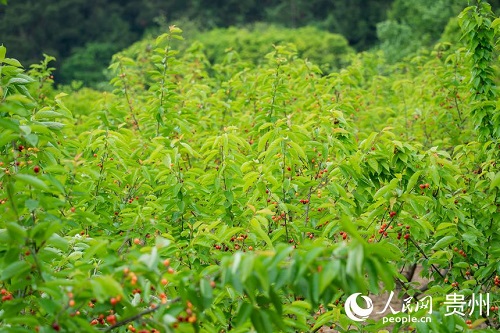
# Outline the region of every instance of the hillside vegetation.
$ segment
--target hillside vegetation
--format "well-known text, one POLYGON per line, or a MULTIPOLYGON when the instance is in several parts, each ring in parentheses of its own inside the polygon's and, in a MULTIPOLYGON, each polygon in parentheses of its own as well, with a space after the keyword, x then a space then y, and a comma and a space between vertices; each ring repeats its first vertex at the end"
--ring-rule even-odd
MULTIPOLYGON (((185 46, 180 28, 174 26, 154 40, 140 42, 113 56, 111 93, 86 89, 62 92, 54 90, 50 57, 26 70, 0 46, 0 293, 0 332, 313 332, 329 326, 340 332, 357 331, 377 332, 393 325, 395 331, 452 332, 480 329, 490 333, 498 331, 500 224, 500 125, 497 85, 499 75, 497 46, 499 21, 485 2, 466 8, 458 18, 466 46, 443 43, 393 64, 380 52, 353 54, 341 40, 331 37, 332 44, 341 46, 341 53, 315 53, 282 30, 283 43, 265 46, 265 39, 257 30, 228 35, 223 29, 212 33, 227 40, 212 38, 185 46), (389 324, 374 320, 354 321, 345 314, 344 301, 355 292, 371 295, 395 289, 396 280, 407 295, 433 297, 433 308, 414 310, 414 318, 431 317, 431 322, 389 324), (490 296, 488 311, 472 306, 463 315, 451 314, 443 303, 450 294, 461 295, 466 303, 479 294, 490 296), (431 280, 424 291, 400 272, 415 263, 423 266, 423 276, 431 280), (251 43, 270 52, 258 55, 243 46, 251 43), (326 56, 334 66, 325 69, 326 56)), ((305 40, 324 44, 313 29, 303 29, 305 40)))

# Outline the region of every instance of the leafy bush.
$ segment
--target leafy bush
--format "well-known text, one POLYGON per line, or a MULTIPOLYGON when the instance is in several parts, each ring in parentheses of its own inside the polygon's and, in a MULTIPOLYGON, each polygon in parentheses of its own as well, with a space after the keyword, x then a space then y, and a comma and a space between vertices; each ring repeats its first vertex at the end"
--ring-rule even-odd
POLYGON ((327 30, 342 34, 357 49, 367 49, 376 43, 375 24, 385 18, 386 9, 393 0, 366 1, 362 0, 342 0, 330 1, 316 0, 268 1, 264 3, 257 1, 228 0, 213 2, 194 0, 172 0, 168 1, 148 0, 98 0, 94 1, 74 0, 27 0, 21 1, 0 2, 0 41, 7 46, 12 54, 24 64, 38 61, 43 51, 58 58, 56 77, 58 83, 67 84, 74 80, 89 79, 88 85, 93 86, 96 78, 102 77, 102 72, 109 64, 111 55, 129 44, 142 38, 147 31, 156 30, 159 19, 164 18, 170 23, 186 21, 182 26, 193 25, 202 30, 218 27, 243 26, 257 22, 267 22, 289 27, 298 27, 310 25, 320 26, 327 30), (103 61, 99 53, 95 59, 83 56, 87 47, 96 50, 96 46, 108 56, 103 61), (81 65, 87 70, 88 74, 84 76, 81 65), (79 76, 72 77, 74 68, 79 76))
POLYGON ((250 61, 254 63, 258 63, 262 61, 262 55, 271 52, 273 45, 281 45, 289 43, 294 44, 297 49, 297 53, 300 58, 307 59, 315 64, 319 65, 324 72, 330 72, 344 67, 348 62, 348 57, 353 54, 352 48, 350 48, 346 39, 340 35, 334 34, 311 27, 306 27, 295 29, 287 29, 262 24, 264 25, 256 25, 249 29, 228 28, 226 29, 215 29, 200 35, 196 38, 204 44, 208 59, 213 63, 219 63, 225 56, 227 49, 236 51, 243 60, 250 61))
MULTIPOLYGON (((326 32, 313 27, 306 27, 295 29, 285 28, 264 24, 258 24, 246 29, 233 27, 216 29, 191 35, 192 41, 201 43, 200 48, 208 61, 213 64, 218 64, 223 62, 231 51, 232 56, 237 56, 242 62, 247 62, 253 66, 267 61, 263 56, 273 51, 273 45, 282 45, 293 44, 297 52, 297 56, 308 60, 317 65, 326 73, 338 70, 348 64, 350 57, 354 54, 353 50, 342 36, 326 32)), ((137 57, 145 54, 144 50, 150 50, 152 43, 151 39, 147 39, 135 44, 123 52, 126 56, 137 57)), ((193 46, 189 43, 185 42, 177 44, 181 52, 189 52, 188 48, 193 46)))
MULTIPOLYGON (((405 266, 419 263, 429 281, 425 293, 435 299, 430 323, 395 324, 395 329, 443 332, 466 330, 484 323, 494 332, 498 322, 500 199, 499 140, 497 131, 475 131, 475 126, 488 128, 497 118, 482 122, 481 111, 490 114, 494 93, 475 97, 475 76, 492 86, 489 75, 499 71, 485 61, 481 71, 471 72, 467 50, 440 45, 435 50, 390 66, 380 54, 361 54, 342 71, 322 76, 313 64, 297 56, 295 48, 277 44, 259 65, 249 66, 235 51, 227 52, 221 62, 211 65, 200 44, 191 45, 188 52, 177 53, 174 41, 181 39, 181 30, 174 26, 145 48, 142 44, 115 56, 111 66, 113 93, 83 90, 69 96, 60 93, 36 94, 50 83, 48 60, 26 75, 17 60, 6 58, 1 46, 0 155, 0 293, 0 332, 96 332, 101 331, 130 332, 277 332, 316 331, 327 325, 339 331, 377 331, 391 325, 370 319, 357 323, 347 317, 343 304, 351 293, 379 293, 401 283, 404 293, 417 297, 423 291, 400 273, 405 266), (493 310, 484 319, 477 309, 466 316, 448 315, 440 304, 449 293, 458 293, 469 301, 474 293, 490 293, 493 310)), ((498 19, 489 25, 495 37, 498 19)), ((464 15, 463 27, 473 20, 464 15)), ((483 18, 486 12, 473 12, 483 18)))

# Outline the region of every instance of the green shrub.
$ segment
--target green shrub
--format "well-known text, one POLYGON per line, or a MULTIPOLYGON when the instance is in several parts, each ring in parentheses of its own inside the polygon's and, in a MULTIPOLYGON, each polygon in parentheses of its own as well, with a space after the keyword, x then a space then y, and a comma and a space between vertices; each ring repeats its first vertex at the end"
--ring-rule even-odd
MULTIPOLYGON (((0 332, 187 332, 277 332, 316 331, 328 325, 341 332, 357 331, 380 332, 391 324, 374 320, 352 321, 343 305, 353 293, 374 294, 393 289, 397 280, 406 296, 433 296, 433 312, 426 309, 412 313, 415 318, 430 317, 432 323, 395 323, 395 331, 454 332, 485 325, 493 332, 498 326, 500 223, 499 133, 491 128, 497 121, 492 80, 499 70, 486 60, 498 35, 499 19, 482 22, 464 14, 461 22, 474 47, 457 49, 445 44, 392 65, 379 53, 358 54, 345 69, 322 76, 312 63, 298 57, 296 47, 276 44, 263 61, 251 66, 234 51, 227 52, 221 62, 210 64, 200 42, 179 53, 175 41, 181 39, 179 27, 171 26, 166 34, 114 56, 110 67, 112 92, 99 93, 85 89, 68 95, 51 91, 49 58, 27 74, 15 59, 6 58, 6 48, 0 46, 0 277, 0 332), (443 302, 447 295, 460 295, 468 303, 476 294, 490 294, 490 314, 467 310, 465 315, 451 314, 443 302), (405 279, 400 270, 419 263, 430 283, 424 287, 405 279), (474 37, 484 34, 492 38, 474 44, 474 37), (481 71, 471 70, 479 60, 481 71)), ((489 13, 472 8, 467 12, 480 18, 489 13)))
MULTIPOLYGON (((201 50, 209 62, 213 64, 219 64, 227 60, 228 52, 252 67, 267 62, 265 55, 273 51, 273 45, 293 45, 298 57, 306 59, 319 67, 325 74, 333 71, 337 71, 348 64, 350 57, 354 54, 353 50, 342 36, 326 32, 313 27, 307 27, 295 29, 285 28, 264 24, 258 24, 248 28, 236 28, 214 29, 207 32, 201 32, 197 34, 191 34, 191 39, 180 42, 176 40, 174 44, 182 54, 190 51, 186 50, 195 42, 202 43, 196 47, 201 50)), ((148 38, 133 45, 122 52, 125 56, 135 57, 147 54, 147 50, 151 49, 153 42, 148 38)))
POLYGON ((215 29, 199 35, 195 38, 203 43, 208 59, 213 63, 219 63, 225 57, 227 50, 235 50, 242 59, 256 64, 264 62, 263 55, 273 51, 273 45, 283 45, 289 43, 295 45, 298 57, 308 60, 317 65, 326 73, 338 70, 346 65, 353 52, 346 39, 340 35, 334 34, 311 27, 292 29, 263 24, 258 24, 246 29, 233 28, 221 29, 215 29))

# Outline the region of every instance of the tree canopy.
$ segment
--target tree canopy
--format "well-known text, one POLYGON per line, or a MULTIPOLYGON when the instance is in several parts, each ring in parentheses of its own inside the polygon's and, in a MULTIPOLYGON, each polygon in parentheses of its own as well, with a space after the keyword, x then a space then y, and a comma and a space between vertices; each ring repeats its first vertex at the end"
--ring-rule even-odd
MULTIPOLYGON (((68 83, 76 79, 92 85, 107 80, 102 71, 108 66, 112 55, 143 37, 145 33, 152 30, 161 33, 158 22, 167 22, 166 26, 173 23, 188 23, 199 31, 264 22, 291 28, 314 26, 323 30, 343 35, 355 50, 366 50, 379 44, 397 46, 391 50, 397 55, 405 55, 421 46, 437 40, 451 17, 455 17, 467 4, 467 0, 412 1, 406 0, 286 0, 244 0, 211 1, 189 0, 174 0, 170 1, 150 0, 28 0, 24 1, 11 1, 7 4, 0 4, 0 42, 9 48, 11 55, 26 65, 39 62, 45 52, 57 59, 56 83, 68 83)), ((490 2, 495 10, 500 1, 496 0, 490 2)))

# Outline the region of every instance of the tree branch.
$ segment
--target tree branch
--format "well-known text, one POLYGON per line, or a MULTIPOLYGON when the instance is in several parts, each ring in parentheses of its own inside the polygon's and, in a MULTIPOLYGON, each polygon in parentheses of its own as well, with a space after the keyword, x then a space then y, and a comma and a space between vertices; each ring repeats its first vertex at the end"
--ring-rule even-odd
MULTIPOLYGON (((108 332, 112 330, 121 326, 123 326, 138 319, 139 319, 144 316, 154 312, 161 308, 161 307, 166 304, 159 304, 159 305, 153 308, 149 308, 133 316, 120 321, 115 324, 104 329, 104 332, 108 332)), ((169 302, 169 304, 174 303, 180 301, 180 297, 177 297, 169 302)))

